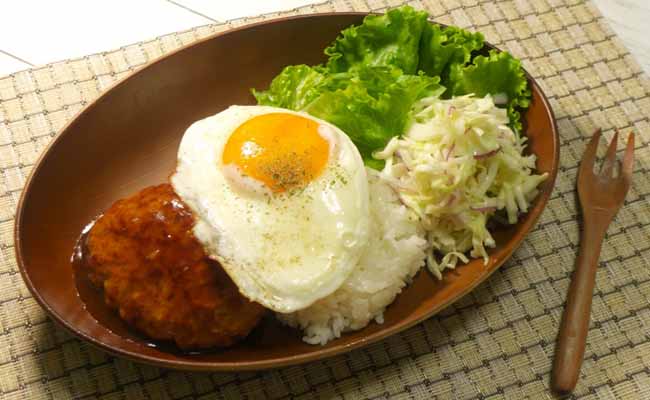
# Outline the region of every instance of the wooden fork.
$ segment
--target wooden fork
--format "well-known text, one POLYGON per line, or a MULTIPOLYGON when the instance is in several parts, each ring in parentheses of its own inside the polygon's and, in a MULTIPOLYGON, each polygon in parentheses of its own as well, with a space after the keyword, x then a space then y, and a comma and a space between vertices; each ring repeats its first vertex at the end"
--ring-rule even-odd
POLYGON ((601 131, 597 129, 587 147, 579 168, 577 186, 582 212, 583 224, 579 252, 573 277, 568 292, 567 300, 559 332, 551 382, 552 389, 560 393, 567 393, 573 390, 577 382, 584 354, 590 319, 590 315, 594 284, 602 242, 608 227, 623 203, 631 183, 633 169, 634 133, 629 135, 620 172, 614 177, 618 136, 617 130, 608 148, 600 173, 594 174, 594 164, 601 131))

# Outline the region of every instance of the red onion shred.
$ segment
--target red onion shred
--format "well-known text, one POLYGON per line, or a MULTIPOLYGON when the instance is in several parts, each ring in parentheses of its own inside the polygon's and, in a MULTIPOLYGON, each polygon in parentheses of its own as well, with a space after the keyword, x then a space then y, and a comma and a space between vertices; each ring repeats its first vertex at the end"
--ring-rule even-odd
POLYGON ((497 209, 498 208, 491 206, 493 207, 471 207, 472 210, 482 212, 484 213, 496 211, 497 209))
POLYGON ((481 159, 485 159, 490 157, 494 155, 500 151, 501 149, 501 147, 500 146, 495 149, 481 154, 474 154, 473 158, 478 160, 481 159))
POLYGON ((456 142, 453 142, 452 145, 448 151, 445 157, 445 161, 448 161, 450 156, 453 151, 455 147, 456 142))

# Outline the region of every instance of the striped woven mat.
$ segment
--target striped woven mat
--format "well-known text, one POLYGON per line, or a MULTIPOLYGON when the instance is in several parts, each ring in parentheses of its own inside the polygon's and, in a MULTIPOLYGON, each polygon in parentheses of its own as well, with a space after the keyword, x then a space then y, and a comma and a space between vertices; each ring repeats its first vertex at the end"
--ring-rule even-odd
POLYGON ((169 371, 114 358, 69 335, 49 319, 26 290, 17 269, 13 246, 13 217, 24 181, 37 157, 58 131, 80 110, 113 83, 149 61, 202 37, 252 22, 286 15, 338 11, 380 11, 403 2, 384 0, 335 0, 282 13, 200 27, 78 59, 63 61, 0 78, 0 397, 4 399, 53 399, 76 398, 126 399, 247 398, 347 398, 534 399, 551 398, 548 387, 555 338, 579 238, 575 190, 576 167, 593 128, 602 127, 608 140, 616 129, 637 132, 636 167, 634 181, 625 205, 610 228, 602 252, 585 361, 575 399, 650 399, 650 173, 650 82, 591 3, 578 0, 519 0, 505 1, 465 0, 424 0, 408 2, 415 7, 428 10, 435 21, 484 32, 486 40, 518 56, 549 97, 558 120, 561 139, 561 166, 554 195, 536 228, 510 260, 483 285, 440 314, 415 327, 369 347, 320 362, 260 373, 186 373, 169 371))

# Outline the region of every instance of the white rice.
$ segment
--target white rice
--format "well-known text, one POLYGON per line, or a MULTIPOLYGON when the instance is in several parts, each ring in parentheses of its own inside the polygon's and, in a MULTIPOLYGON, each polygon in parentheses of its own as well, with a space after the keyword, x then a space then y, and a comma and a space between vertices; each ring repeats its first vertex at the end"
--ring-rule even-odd
POLYGON ((379 175, 376 171, 368 169, 371 219, 369 243, 358 264, 348 278, 337 291, 306 308, 290 314, 277 314, 278 318, 291 326, 302 329, 305 335, 302 340, 311 344, 324 344, 333 339, 340 337, 342 332, 361 329, 370 323, 373 319, 378 323, 383 323, 383 311, 395 298, 424 264, 427 245, 424 232, 416 219, 399 200, 395 192, 379 175))

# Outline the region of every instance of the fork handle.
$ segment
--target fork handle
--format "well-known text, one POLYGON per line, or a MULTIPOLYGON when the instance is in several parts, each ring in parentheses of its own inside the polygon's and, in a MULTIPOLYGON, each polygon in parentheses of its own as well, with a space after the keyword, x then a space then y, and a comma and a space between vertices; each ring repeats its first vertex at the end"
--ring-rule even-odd
POLYGON ((589 328, 591 306, 599 257, 603 240, 609 221, 603 221, 595 216, 592 218, 585 218, 575 270, 569 289, 558 337, 552 375, 551 386, 558 393, 570 393, 576 385, 584 355, 587 335, 589 328))

